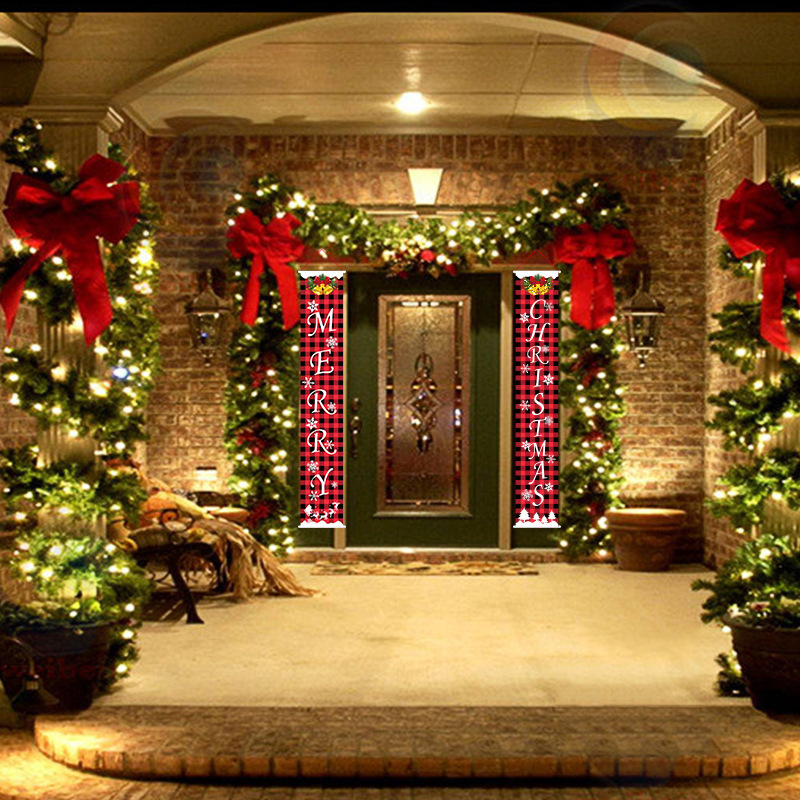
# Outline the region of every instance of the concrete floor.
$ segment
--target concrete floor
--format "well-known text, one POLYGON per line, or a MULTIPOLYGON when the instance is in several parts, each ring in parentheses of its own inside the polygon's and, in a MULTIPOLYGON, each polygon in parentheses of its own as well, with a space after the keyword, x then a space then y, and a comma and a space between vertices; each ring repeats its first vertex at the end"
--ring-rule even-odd
POLYGON ((315 598, 259 598, 242 605, 223 599, 204 599, 199 608, 206 624, 146 623, 141 632, 142 658, 119 690, 97 701, 102 705, 377 706, 408 705, 506 706, 689 705, 748 704, 748 700, 717 697, 714 692, 715 656, 730 647, 730 637, 715 626, 701 624, 699 617, 703 594, 689 590, 692 580, 711 573, 699 566, 678 566, 665 573, 622 572, 609 565, 541 564, 538 576, 312 576, 310 564, 292 566, 303 583, 323 591, 315 598))

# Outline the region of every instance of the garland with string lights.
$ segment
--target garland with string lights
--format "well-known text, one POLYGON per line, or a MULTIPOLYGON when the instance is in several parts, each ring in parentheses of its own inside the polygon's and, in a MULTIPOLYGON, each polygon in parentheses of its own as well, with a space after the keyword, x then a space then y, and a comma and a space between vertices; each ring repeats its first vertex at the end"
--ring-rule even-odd
MULTIPOLYGON (((710 350, 724 363, 737 367, 746 378, 739 387, 709 396, 708 403, 717 409, 705 426, 720 433, 723 449, 740 451, 747 461, 732 466, 717 479, 717 487, 706 503, 715 517, 728 519, 743 540, 732 560, 725 565, 717 582, 723 589, 731 580, 744 592, 753 577, 763 570, 770 572, 773 549, 760 546, 772 537, 768 533, 752 541, 753 532, 759 530, 764 521, 767 500, 783 502, 792 510, 800 510, 800 457, 796 451, 768 445, 772 438, 787 421, 800 414, 800 365, 793 357, 781 360, 774 375, 766 380, 754 374, 758 358, 764 356, 769 342, 764 339, 763 292, 754 302, 731 302, 713 316, 720 327, 709 335, 710 350)), ((757 187, 745 180, 731 199, 753 190, 767 196, 778 227, 800 208, 800 187, 779 174, 757 187)), ((756 260, 766 254, 757 248, 741 247, 739 257, 728 245, 720 247, 718 268, 752 284, 756 276, 756 260)), ((747 693, 735 652, 720 653, 716 660, 720 669, 716 683, 719 694, 737 696, 747 693)), ((794 288, 787 274, 783 293, 779 299, 779 322, 790 335, 800 336, 800 311, 794 288)), ((695 589, 718 589, 708 582, 698 581, 695 589)), ((704 621, 712 621, 721 615, 705 614, 704 621)), ((769 224, 769 215, 762 215, 759 222, 769 224)), ((751 209, 739 209, 742 219, 751 209)))
MULTIPOLYGON (((75 624, 101 618, 113 619, 120 611, 118 599, 125 596, 125 616, 134 618, 141 613, 142 591, 115 587, 119 575, 138 575, 126 556, 105 543, 114 553, 96 550, 100 545, 84 537, 47 544, 53 533, 33 530, 41 508, 66 518, 94 520, 102 515, 135 517, 145 493, 134 475, 114 467, 113 461, 133 458, 135 445, 146 438, 144 410, 160 365, 157 322, 152 308, 160 269, 152 254, 158 211, 131 167, 125 164, 119 147, 111 146, 108 159, 94 161, 113 171, 121 184, 136 182, 139 212, 115 243, 102 243, 104 270, 113 317, 92 346, 96 368, 89 372, 48 359, 38 342, 6 348, 0 370, 0 384, 9 394, 9 402, 35 418, 41 428, 58 427, 67 438, 89 437, 104 460, 84 465, 64 460, 44 464, 34 443, 0 452, 0 479, 4 483, 3 502, 20 530, 25 532, 28 553, 18 553, 24 564, 35 564, 33 571, 20 567, 52 599, 55 573, 68 581, 70 568, 79 574, 85 569, 98 588, 93 602, 85 605, 79 596, 67 619, 75 624), (87 561, 70 559, 61 573, 59 549, 71 554, 74 547, 82 547, 87 561)), ((41 124, 26 119, 0 146, 7 162, 21 168, 23 177, 58 199, 81 187, 80 179, 60 169, 55 155, 40 143, 41 124)), ((47 324, 71 323, 77 314, 72 265, 58 253, 47 258, 26 278, 21 298, 36 309, 47 324)), ((113 631, 106 683, 125 675, 136 654, 134 623, 113 631)), ((0 260, 0 289, 8 286, 37 251, 21 237, 11 239, 0 260)), ((53 622, 59 615, 51 607, 42 617, 53 622)))
MULTIPOLYGON (((237 192, 227 212, 231 255, 228 273, 237 303, 250 306, 252 325, 241 325, 235 330, 230 351, 231 371, 226 393, 226 444, 233 463, 232 487, 251 514, 250 524, 257 536, 281 553, 293 545, 292 528, 296 524, 297 476, 291 472, 296 459, 298 333, 286 323, 279 279, 268 268, 258 286, 257 313, 247 283, 260 245, 271 236, 285 244, 291 236, 318 260, 342 258, 375 264, 388 276, 401 277, 422 273, 436 278, 445 273, 451 275, 501 261, 524 260, 524 255, 552 244, 562 232, 580 230, 624 230, 627 209, 619 193, 587 177, 570 186, 558 184, 554 190, 530 190, 526 199, 490 215, 472 209, 451 220, 411 218, 405 225, 394 221, 378 224, 367 212, 341 202, 321 204, 269 173, 255 180, 248 191, 237 192)), ((567 447, 576 457, 561 466, 560 479, 562 502, 560 544, 570 560, 610 547, 605 511, 620 504, 621 467, 619 421, 624 414, 623 387, 619 386, 616 363, 624 347, 615 319, 592 331, 568 321, 572 337, 561 344, 561 403, 569 409, 567 447)), ((572 265, 564 263, 560 279, 561 303, 569 312, 572 265)), ((616 277, 619 259, 608 258, 612 276, 616 277)), ((301 260, 284 253, 284 263, 301 260)))
MULTIPOLYGON (((795 452, 769 446, 770 440, 786 421, 800 414, 800 364, 793 358, 781 359, 773 377, 766 380, 753 374, 758 356, 763 355, 768 344, 761 336, 759 325, 761 302, 757 300, 750 303, 730 303, 714 316, 720 328, 709 336, 710 348, 724 363, 738 367, 746 379, 739 387, 710 396, 708 402, 718 409, 706 427, 721 433, 723 447, 728 450, 737 450, 749 457, 747 463, 733 466, 718 478, 718 487, 707 503, 716 517, 727 517, 738 533, 743 534, 762 523, 767 499, 783 501, 792 509, 800 508, 800 459, 795 452)), ((755 276, 755 252, 738 259, 728 246, 720 249, 719 267, 735 276, 752 281, 755 276)), ((782 322, 791 334, 800 334, 800 311, 795 293, 787 283, 782 297, 782 322)), ((800 203, 800 188, 782 175, 775 175, 768 181, 789 211, 800 203)))
MULTIPOLYGON (((153 256, 153 234, 159 213, 140 182, 141 211, 137 222, 119 243, 103 245, 106 278, 114 319, 92 347, 99 363, 94 375, 47 359, 38 343, 5 348, 0 373, 0 385, 10 393, 9 402, 35 418, 41 427, 59 426, 68 438, 91 437, 106 456, 124 459, 132 457, 136 443, 146 439, 144 409, 160 365, 157 322, 152 307, 160 270, 153 256)), ((70 273, 58 254, 44 262, 27 280, 23 299, 38 310, 48 324, 70 323, 77 312, 70 273)), ((0 147, 8 162, 22 168, 24 173, 50 184, 54 192, 66 192, 75 181, 58 167, 55 157, 40 143, 40 124, 29 120, 13 131, 0 147)), ((94 506, 90 512, 83 497, 59 503, 66 513, 81 516, 134 510, 138 498, 128 475, 113 471, 105 472, 101 483, 93 473, 80 475, 80 484, 92 483, 94 506), (119 499, 128 497, 127 507, 119 499)), ((19 488, 31 485, 31 450, 29 446, 3 452, 2 466, 6 500, 12 500, 17 512, 19 488)), ((33 250, 23 241, 14 237, 6 248, 0 264, 0 286, 4 285, 29 258, 33 250)), ((49 471, 63 479, 69 470, 62 464, 34 467, 41 473, 49 471)), ((122 164, 121 150, 116 146, 109 149, 109 157, 122 164)), ((46 504, 31 486, 33 509, 46 504)), ((128 165, 121 181, 139 181, 128 165)))

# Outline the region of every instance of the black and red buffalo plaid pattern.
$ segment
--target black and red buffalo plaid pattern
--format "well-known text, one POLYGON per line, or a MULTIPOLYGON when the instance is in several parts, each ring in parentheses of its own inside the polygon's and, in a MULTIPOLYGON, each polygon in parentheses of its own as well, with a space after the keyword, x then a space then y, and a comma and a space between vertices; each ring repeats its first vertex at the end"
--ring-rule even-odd
POLYGON ((299 272, 301 286, 300 359, 300 495, 301 527, 324 527, 332 525, 344 526, 344 311, 344 272, 299 272))
POLYGON ((559 369, 558 349, 559 339, 559 307, 558 270, 515 271, 514 393, 515 527, 545 525, 558 528, 559 501, 558 497, 559 457, 559 401, 558 397, 559 369), (552 287, 545 290, 544 283, 549 279, 552 287))

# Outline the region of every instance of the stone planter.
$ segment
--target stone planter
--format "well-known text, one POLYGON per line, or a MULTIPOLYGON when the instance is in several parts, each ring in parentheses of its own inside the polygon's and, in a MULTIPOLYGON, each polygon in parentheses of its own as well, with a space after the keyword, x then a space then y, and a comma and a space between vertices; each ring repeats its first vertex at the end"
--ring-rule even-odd
POLYGON ((770 713, 800 713, 800 630, 769 629, 749 627, 727 617, 724 622, 731 628, 733 643, 752 704, 758 710, 770 713))
POLYGON ((661 508, 627 508, 609 510, 607 516, 618 567, 622 570, 651 572, 668 570, 671 564, 677 540, 685 520, 685 511, 661 508))

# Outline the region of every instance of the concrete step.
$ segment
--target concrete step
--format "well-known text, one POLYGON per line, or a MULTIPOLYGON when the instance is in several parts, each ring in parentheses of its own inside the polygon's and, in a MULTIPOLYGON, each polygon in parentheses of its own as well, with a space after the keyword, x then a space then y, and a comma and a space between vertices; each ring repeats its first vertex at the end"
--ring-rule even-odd
POLYGON ((35 720, 35 739, 40 750, 56 762, 88 772, 137 780, 254 782, 259 783, 309 781, 533 781, 636 780, 677 781, 761 776, 800 766, 800 720, 796 717, 769 717, 746 706, 692 707, 376 707, 258 708, 151 706, 96 707, 73 716, 42 715, 35 720))

